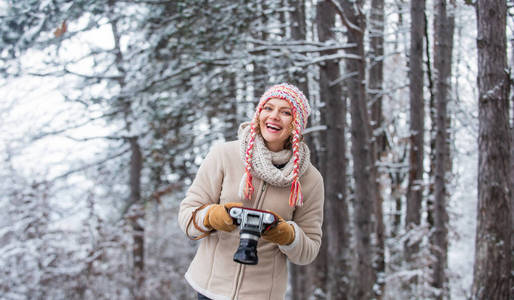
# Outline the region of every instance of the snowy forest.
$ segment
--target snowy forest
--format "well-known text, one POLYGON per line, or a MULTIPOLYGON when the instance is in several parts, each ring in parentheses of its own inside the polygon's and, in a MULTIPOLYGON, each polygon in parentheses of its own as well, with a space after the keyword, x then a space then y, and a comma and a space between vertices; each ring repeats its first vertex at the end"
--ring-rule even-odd
POLYGON ((289 265, 288 299, 514 299, 513 225, 514 141, 514 2, 510 0, 184 0, 170 1, 150 0, 0 0, 0 299, 196 299, 196 294, 183 277, 199 242, 189 240, 177 225, 178 207, 208 150, 216 143, 235 139, 239 124, 250 119, 264 90, 275 83, 290 82, 304 91, 313 110, 304 137, 311 151, 311 160, 324 177, 325 203, 322 246, 315 262, 306 266, 289 265))

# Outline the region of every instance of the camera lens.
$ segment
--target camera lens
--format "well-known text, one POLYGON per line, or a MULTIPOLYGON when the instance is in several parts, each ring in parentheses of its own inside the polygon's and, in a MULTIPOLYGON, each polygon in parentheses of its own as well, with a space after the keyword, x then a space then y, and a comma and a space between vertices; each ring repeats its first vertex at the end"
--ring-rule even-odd
POLYGON ((240 241, 239 246, 236 252, 235 252, 233 260, 242 264, 255 265, 258 263, 257 249, 257 245, 259 237, 254 232, 250 233, 242 231, 240 235, 240 241))

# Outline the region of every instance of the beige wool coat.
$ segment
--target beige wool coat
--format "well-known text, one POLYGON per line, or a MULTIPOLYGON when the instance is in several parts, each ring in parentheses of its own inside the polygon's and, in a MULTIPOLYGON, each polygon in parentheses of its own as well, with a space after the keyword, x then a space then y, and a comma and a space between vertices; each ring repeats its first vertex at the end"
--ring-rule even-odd
MULTIPOLYGON (((200 240, 199 248, 185 275, 186 280, 198 292, 212 299, 271 300, 284 299, 288 280, 287 269, 287 259, 295 264, 303 265, 311 263, 317 255, 321 244, 324 194, 323 180, 319 172, 309 162, 309 166, 300 179, 304 201, 302 207, 290 207, 288 201, 291 187, 278 188, 254 177, 253 184, 255 188, 252 200, 243 202, 243 206, 266 210, 272 210, 294 226, 295 230, 295 240, 289 245, 283 247, 260 238, 257 250, 259 261, 257 265, 243 265, 233 261, 233 256, 239 244, 239 229, 229 232, 215 231, 200 240)), ((189 235, 199 235, 190 220, 194 211, 204 204, 211 204, 233 202, 241 202, 238 196, 238 191, 244 171, 243 163, 239 153, 239 141, 215 144, 201 165, 195 179, 180 206, 179 215, 179 226, 189 235)))

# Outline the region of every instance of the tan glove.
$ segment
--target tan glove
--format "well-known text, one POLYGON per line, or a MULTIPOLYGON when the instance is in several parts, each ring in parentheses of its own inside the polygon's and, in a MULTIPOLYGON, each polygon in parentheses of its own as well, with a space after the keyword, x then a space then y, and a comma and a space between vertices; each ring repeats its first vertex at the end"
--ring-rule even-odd
POLYGON ((268 241, 282 245, 289 245, 294 241, 295 237, 295 233, 294 226, 288 223, 281 217, 270 210, 271 214, 272 212, 278 220, 278 224, 274 227, 266 231, 262 234, 262 238, 268 241))
POLYGON ((223 231, 230 232, 238 227, 233 223, 233 219, 229 216, 228 210, 233 207, 241 207, 242 203, 231 202, 224 204, 216 204, 212 205, 208 210, 206 215, 204 219, 204 225, 205 227, 223 231))

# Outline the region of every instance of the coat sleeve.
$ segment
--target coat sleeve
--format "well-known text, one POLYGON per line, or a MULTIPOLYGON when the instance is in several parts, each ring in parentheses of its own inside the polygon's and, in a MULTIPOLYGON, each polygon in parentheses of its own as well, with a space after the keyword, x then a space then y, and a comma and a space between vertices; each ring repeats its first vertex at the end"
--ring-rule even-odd
POLYGON ((320 249, 322 234, 323 211, 324 199, 324 188, 322 176, 318 175, 315 183, 312 188, 305 192, 304 197, 304 205, 296 209, 293 218, 290 222, 295 228, 295 239, 291 245, 281 246, 279 248, 288 258, 293 264, 304 265, 309 264, 314 261, 320 249))
MULTIPOLYGON (((201 232, 195 228, 190 220, 193 214, 193 212, 203 205, 219 203, 219 201, 224 174, 222 160, 220 153, 222 151, 221 146, 217 145, 212 147, 210 151, 200 166, 200 167, 192 184, 188 190, 185 198, 181 201, 178 218, 179 225, 184 232, 190 236, 197 236, 201 234, 201 232), (191 225, 187 228, 189 223, 191 225)), ((206 215, 198 212, 196 220, 201 227, 204 219, 200 216, 206 215)), ((203 211, 207 209, 202 209, 203 211)))

